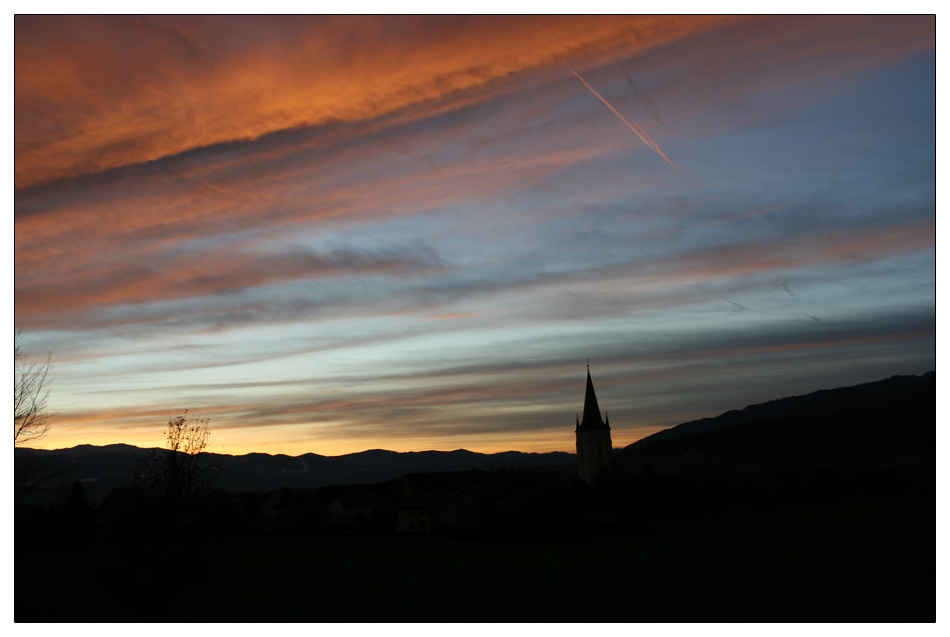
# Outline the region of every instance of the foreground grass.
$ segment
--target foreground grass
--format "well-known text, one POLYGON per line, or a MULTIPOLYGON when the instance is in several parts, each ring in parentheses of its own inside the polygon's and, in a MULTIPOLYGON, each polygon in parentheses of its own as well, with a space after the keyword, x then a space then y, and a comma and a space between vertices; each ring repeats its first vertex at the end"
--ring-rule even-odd
POLYGON ((277 537, 244 539, 176 538, 163 544, 124 548, 100 546, 63 550, 42 550, 16 556, 15 621, 422 622, 527 621, 531 622, 824 621, 935 621, 935 503, 934 498, 760 511, 718 517, 657 521, 648 535, 533 542, 529 541, 384 537, 277 537))

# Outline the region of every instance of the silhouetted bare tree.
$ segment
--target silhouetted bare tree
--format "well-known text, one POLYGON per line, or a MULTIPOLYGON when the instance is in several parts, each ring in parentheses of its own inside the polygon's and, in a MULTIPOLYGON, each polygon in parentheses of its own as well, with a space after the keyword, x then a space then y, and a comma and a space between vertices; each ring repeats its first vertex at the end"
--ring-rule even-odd
POLYGON ((169 420, 165 429, 166 449, 154 452, 146 464, 139 469, 138 480, 139 484, 147 493, 173 501, 202 493, 210 489, 217 475, 217 467, 202 462, 201 456, 211 439, 208 418, 189 417, 187 409, 183 413, 169 420))
POLYGON ((14 445, 19 445, 35 441, 45 436, 49 429, 51 416, 47 408, 50 380, 50 357, 43 363, 35 363, 26 358, 21 350, 20 335, 18 331, 15 336, 14 445))

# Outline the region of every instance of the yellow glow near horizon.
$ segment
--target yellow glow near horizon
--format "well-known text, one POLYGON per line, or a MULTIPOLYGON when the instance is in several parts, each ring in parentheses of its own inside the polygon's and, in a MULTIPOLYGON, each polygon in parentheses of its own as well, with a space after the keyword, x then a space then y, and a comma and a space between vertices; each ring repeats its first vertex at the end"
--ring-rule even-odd
MULTIPOLYGON (((207 452, 234 455, 243 455, 251 453, 281 454, 295 456, 311 453, 326 456, 346 455, 373 449, 383 449, 396 452, 451 451, 462 449, 478 453, 490 454, 511 451, 530 453, 564 452, 575 453, 574 427, 565 425, 564 431, 521 432, 508 434, 483 434, 465 439, 428 436, 369 439, 330 438, 319 440, 294 438, 296 427, 284 425, 242 429, 216 428, 211 424, 212 437, 207 452)), ((151 429, 129 428, 120 436, 100 428, 84 426, 57 426, 55 422, 46 438, 29 446, 40 449, 64 449, 82 445, 104 446, 114 444, 128 444, 143 448, 161 448, 164 444, 163 427, 158 425, 151 429)), ((622 448, 665 427, 658 426, 627 432, 613 431, 613 447, 622 448)))

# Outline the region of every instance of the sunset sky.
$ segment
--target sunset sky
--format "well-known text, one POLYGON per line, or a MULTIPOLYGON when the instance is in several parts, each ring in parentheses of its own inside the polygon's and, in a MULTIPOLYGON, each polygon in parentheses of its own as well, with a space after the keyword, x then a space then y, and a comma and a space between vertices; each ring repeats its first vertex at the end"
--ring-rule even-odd
POLYGON ((232 17, 15 17, 14 323, 33 359, 53 358, 52 429, 38 447, 118 443, 161 447, 165 420, 185 409, 211 419, 212 451, 336 455, 366 450, 573 451, 575 414, 583 409, 587 361, 617 448, 665 427, 770 399, 936 369, 935 17, 390 16, 232 17))

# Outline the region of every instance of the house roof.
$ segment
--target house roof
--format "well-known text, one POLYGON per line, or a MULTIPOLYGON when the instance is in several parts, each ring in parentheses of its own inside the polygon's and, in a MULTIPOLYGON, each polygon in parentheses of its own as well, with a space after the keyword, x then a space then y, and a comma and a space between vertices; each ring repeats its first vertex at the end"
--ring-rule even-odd
POLYGON ((383 499, 379 492, 361 492, 359 493, 339 493, 333 498, 343 506, 372 505, 378 503, 383 499))
POLYGON ((325 485, 318 488, 317 500, 320 506, 329 506, 334 499, 339 499, 341 503, 351 503, 360 500, 381 500, 395 488, 389 483, 369 483, 367 484, 325 485))

